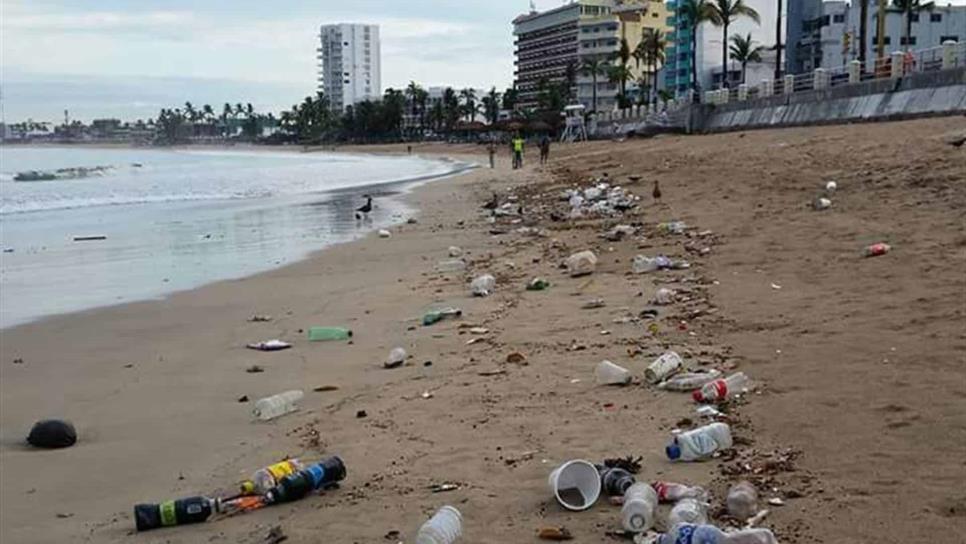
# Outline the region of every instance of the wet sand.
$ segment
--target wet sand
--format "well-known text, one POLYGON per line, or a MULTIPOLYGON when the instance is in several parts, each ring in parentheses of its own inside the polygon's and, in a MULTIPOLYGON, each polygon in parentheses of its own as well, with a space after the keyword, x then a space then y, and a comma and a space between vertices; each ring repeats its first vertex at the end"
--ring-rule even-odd
MULTIPOLYGON (((566 525, 580 542, 610 542, 605 531, 618 528, 619 509, 602 501, 588 512, 566 513, 552 500, 545 480, 551 469, 566 459, 643 456, 641 477, 710 486, 719 506, 727 482, 750 477, 765 497, 785 500, 763 521, 785 542, 911 542, 966 531, 966 322, 966 186, 966 154, 941 142, 940 135, 964 126, 961 117, 910 122, 554 146, 551 167, 510 171, 504 152, 497 171, 486 169, 429 184, 413 192, 420 222, 394 227, 391 239, 370 238, 330 248, 289 267, 152 301, 63 316, 2 331, 0 358, 0 540, 14 542, 264 542, 270 527, 280 525, 290 542, 394 542, 391 531, 410 542, 419 524, 441 504, 454 504, 464 513, 465 542, 531 542, 542 525, 566 525), (639 383, 648 362, 670 348, 695 365, 745 371, 761 388, 732 409, 737 446, 722 459, 700 464, 671 464, 662 455, 669 430, 697 421, 690 398, 638 384, 616 389, 594 385, 593 368, 603 358, 630 368, 639 383), (287 455, 311 457, 342 455, 350 474, 341 489, 295 503, 213 523, 133 535, 132 504, 229 489, 248 472, 287 455), (619 219, 549 220, 560 190, 604 173, 642 197, 641 207, 619 219), (67 416, 79 427, 80 443, 65 451, 34 451, 20 445, 34 419, 67 416), (250 400, 292 388, 307 390, 302 411, 269 423, 253 423, 250 400), (525 211, 523 223, 490 225, 478 208, 493 192, 518 195, 525 211), (691 270, 629 275, 633 255, 659 253, 692 261, 691 270), (678 289, 679 303, 660 309, 655 333, 634 319, 660 285, 678 289), (557 265, 579 249, 594 249, 600 257, 597 273, 587 278, 568 278, 557 265), (308 343, 299 331, 313 325, 345 325, 355 330, 353 343, 308 343), (423 328, 417 319, 432 303, 460 306, 464 318, 423 328), (466 274, 442 275, 432 272, 452 244, 463 248, 470 266, 466 274), (488 298, 470 298, 467 281, 480 272, 497 276, 497 290, 488 298), (807 205, 830 178, 840 184, 831 209, 815 213, 807 205), (598 236, 616 223, 641 224, 644 233, 615 243, 598 236), (245 350, 245 343, 272 338, 292 341, 295 348, 271 354, 245 350), (662 236, 654 226, 676 218, 707 236, 662 236), (386 371, 380 363, 397 344, 412 354, 406 366, 386 371), (861 247, 883 239, 894 246, 887 256, 862 260, 861 247), (550 279, 550 290, 530 293, 523 286, 534 275, 550 279), (469 345, 468 323, 490 329, 484 340, 469 345), (588 298, 604 298, 604 309, 579 309, 588 298), (457 491, 432 493, 430 485, 457 482, 457 491), (543 236, 513 232, 522 225, 546 230, 543 236), (662 200, 650 198, 652 180, 661 180, 662 200), (274 316, 267 324, 246 321, 254 313, 274 316), (525 364, 506 362, 511 352, 525 353, 525 364), (324 384, 339 386, 336 391, 311 392, 324 384), (256 363, 266 372, 246 373, 256 363)), ((431 145, 415 147, 417 153, 473 153, 479 148, 431 145)))

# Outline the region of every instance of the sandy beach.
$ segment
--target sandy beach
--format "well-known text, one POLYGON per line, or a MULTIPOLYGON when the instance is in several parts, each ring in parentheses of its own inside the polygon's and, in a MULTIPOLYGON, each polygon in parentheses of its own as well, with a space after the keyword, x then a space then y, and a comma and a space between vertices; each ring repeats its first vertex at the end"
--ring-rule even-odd
MULTIPOLYGON (((782 499, 763 521, 784 543, 955 542, 966 528, 966 151, 943 144, 942 135, 966 126, 963 117, 908 122, 792 129, 554 146, 551 164, 512 171, 502 148, 497 170, 484 168, 422 186, 409 195, 419 222, 392 227, 392 238, 371 237, 332 247, 284 268, 148 301, 66 315, 1 331, 0 346, 0 541, 15 543, 80 542, 265 542, 270 528, 278 525, 292 543, 411 542, 417 528, 436 508, 449 503, 463 512, 465 543, 536 542, 539 527, 565 525, 579 542, 613 542, 607 531, 619 529, 619 508, 602 500, 586 513, 565 512, 551 497, 546 482, 549 471, 565 460, 642 456, 640 479, 699 484, 713 491, 716 518, 729 483, 750 478, 764 499, 782 499), (131 511, 133 504, 230 490, 253 470, 290 455, 311 459, 338 454, 349 473, 341 488, 297 502, 205 524, 135 534, 131 511), (670 348, 694 366, 746 372, 758 388, 729 409, 737 441, 734 450, 709 463, 669 463, 663 452, 671 430, 699 424, 690 397, 643 385, 643 369, 670 348), (554 220, 562 192, 604 174, 642 199, 638 208, 615 217, 554 220), (69 450, 38 451, 22 443, 34 420, 62 416, 75 422, 81 440, 69 450), (252 421, 253 400, 295 387, 307 391, 301 410, 269 423, 252 421), (691 269, 631 275, 631 260, 639 254, 688 259, 691 269), (595 385, 593 369, 604 358, 631 369, 635 384, 616 388, 595 385), (489 222, 480 207, 494 192, 524 209, 519 222, 489 222), (594 275, 570 279, 559 265, 569 254, 588 248, 600 259, 594 275), (303 330, 316 325, 349 326, 353 342, 308 343, 303 330), (679 298, 650 321, 637 317, 660 286, 674 288, 679 298), (461 246, 469 266, 464 274, 435 273, 449 246, 461 246), (424 327, 418 318, 433 305, 460 306, 464 317, 424 327), (483 272, 497 277, 497 291, 487 298, 471 298, 467 282, 483 272), (269 354, 246 350, 244 344, 273 338, 293 342, 293 349, 269 354), (809 205, 829 179, 839 183, 830 210, 814 211, 809 205), (638 233, 616 242, 599 237, 618 223, 638 226, 638 233), (411 354, 403 368, 383 369, 382 361, 398 345, 411 354), (861 249, 880 240, 893 245, 892 253, 864 260, 861 249), (685 220, 688 235, 663 234, 658 223, 685 220), (526 282, 537 275, 552 282, 547 291, 525 291, 526 282), (595 297, 607 302, 603 309, 580 309, 595 297), (433 493, 432 485, 458 483, 455 491, 433 493), (653 180, 661 182, 662 199, 651 198, 653 180), (248 322, 253 314, 271 315, 271 322, 248 322), (525 355, 525 363, 506 361, 514 351, 525 355)), ((479 146, 414 145, 416 154, 483 157, 479 146)), ((366 152, 405 152, 405 146, 371 146, 366 152)))

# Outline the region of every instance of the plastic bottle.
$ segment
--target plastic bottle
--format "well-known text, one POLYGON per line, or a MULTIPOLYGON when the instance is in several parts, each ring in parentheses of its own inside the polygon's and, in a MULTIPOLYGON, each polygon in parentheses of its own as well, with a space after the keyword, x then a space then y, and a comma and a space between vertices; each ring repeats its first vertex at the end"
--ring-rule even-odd
POLYGON ((708 383, 721 377, 722 373, 716 369, 711 369, 710 371, 704 372, 687 372, 678 374, 657 385, 659 388, 672 391, 677 391, 690 392, 699 389, 708 383))
POLYGON ((266 498, 269 504, 290 502, 301 499, 314 491, 326 488, 344 479, 346 475, 346 471, 343 461, 338 456, 333 456, 282 478, 275 486, 266 493, 266 498))
POLYGON ((677 502, 672 508, 669 514, 667 527, 673 527, 681 523, 692 524, 706 524, 708 521, 707 515, 708 505, 694 498, 684 498, 677 502))
POLYGON ((767 529, 747 529, 731 533, 726 533, 712 525, 678 524, 657 540, 655 544, 777 544, 778 542, 773 533, 767 529))
POLYGON ((591 250, 586 250, 574 254, 567 258, 566 265, 568 272, 571 277, 576 277, 591 274, 595 271, 598 260, 596 255, 591 250))
POLYGON ((243 482, 240 487, 243 494, 250 495, 256 494, 260 495, 264 494, 277 485, 281 479, 302 469, 304 467, 298 459, 288 459, 262 468, 255 472, 250 479, 243 482))
POLYGON ((298 409, 297 403, 303 398, 304 394, 302 390, 291 390, 272 396, 263 398, 256 401, 253 410, 254 417, 263 421, 267 421, 295 411, 298 409))
POLYGON ((426 313, 423 318, 422 322, 424 326, 428 326, 448 318, 454 318, 462 315, 462 310, 455 308, 447 308, 440 310, 434 310, 426 313))
POLYGON ((658 305, 668 305, 673 303, 675 299, 675 291, 667 288, 659 288, 655 294, 654 303, 658 305))
POLYGON ((635 477, 631 473, 624 469, 616 467, 612 468, 602 467, 598 467, 601 477, 602 489, 610 496, 624 495, 629 487, 631 487, 636 481, 635 477))
POLYGON ((718 379, 706 384, 701 389, 693 391, 692 396, 695 402, 722 402, 731 398, 749 388, 751 381, 743 372, 738 372, 723 379, 718 379))
POLYGON ((474 296, 488 296, 494 290, 496 283, 495 277, 489 274, 484 274, 474 279, 471 283, 471 291, 474 296))
POLYGON ((353 334, 350 329, 339 327, 311 327, 308 332, 308 337, 309 341, 320 341, 343 340, 347 340, 352 338, 353 334))
POLYGON ((407 353, 405 349, 401 347, 396 347, 391 350, 384 364, 384 368, 394 368, 402 365, 405 361, 407 357, 407 353))
POLYGON ((456 258, 458 259, 451 259, 439 261, 436 266, 436 270, 439 272, 458 272, 466 269, 466 262, 462 259, 456 258))
POLYGON ((686 498, 690 498, 697 499, 704 502, 708 501, 708 494, 706 490, 697 486, 690 486, 682 484, 669 482, 656 482, 651 485, 657 494, 660 503, 671 502, 676 502, 686 498))
POLYGON ((645 371, 645 378, 651 383, 657 383, 667 377, 678 371, 683 365, 683 360, 680 355, 673 351, 668 351, 653 361, 645 371))
POLYGON ((546 290, 550 286, 550 282, 543 278, 535 277, 526 285, 526 290, 533 291, 539 291, 546 290))
POLYGON ((626 530, 639 533, 644 532, 653 527, 656 507, 658 503, 657 494, 651 486, 641 481, 630 486, 625 493, 622 511, 622 524, 626 530))
POLYGON ((206 521, 216 510, 216 500, 199 496, 175 500, 166 501, 159 504, 139 504, 134 506, 134 515, 137 531, 144 531, 171 526, 199 523, 206 521))
POLYGON ((718 422, 675 435, 666 448, 666 455, 673 461, 696 461, 709 458, 713 453, 719 450, 730 448, 733 444, 730 429, 727 424, 718 422))
POLYGON ((888 244, 880 242, 880 243, 871 244, 865 248, 863 253, 865 257, 871 257, 884 255, 891 250, 891 246, 888 244))
POLYGON ((462 517, 460 512, 454 507, 446 505, 442 507, 428 520, 420 527, 415 540, 416 544, 451 544, 457 541, 462 534, 462 517))
POLYGON ((756 488, 749 481, 741 481, 732 486, 728 492, 726 500, 727 510, 731 516, 743 522, 756 514, 758 510, 757 503, 758 496, 756 488))

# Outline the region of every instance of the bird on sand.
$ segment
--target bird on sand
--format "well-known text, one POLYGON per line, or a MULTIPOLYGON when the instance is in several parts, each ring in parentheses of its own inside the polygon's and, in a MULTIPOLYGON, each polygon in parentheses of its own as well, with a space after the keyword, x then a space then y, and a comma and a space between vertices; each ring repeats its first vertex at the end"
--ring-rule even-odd
POLYGON ((367 200, 364 205, 356 209, 356 213, 355 215, 356 219, 361 219, 365 214, 366 216, 373 210, 372 203, 373 198, 369 195, 363 195, 367 200))
POLYGON ((495 210, 498 206, 498 195, 494 192, 491 199, 483 204, 483 209, 490 210, 495 210))
POLYGON ((653 198, 656 200, 660 200, 662 195, 661 191, 659 187, 659 183, 657 179, 654 182, 654 187, 652 193, 653 198))

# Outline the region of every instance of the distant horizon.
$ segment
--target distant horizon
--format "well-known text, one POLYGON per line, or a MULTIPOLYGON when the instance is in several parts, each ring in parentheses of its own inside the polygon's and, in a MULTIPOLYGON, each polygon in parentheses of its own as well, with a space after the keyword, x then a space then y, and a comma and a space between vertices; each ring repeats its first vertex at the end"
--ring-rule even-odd
MULTIPOLYGON (((66 108, 72 119, 116 118, 126 121, 154 118, 160 109, 182 107, 187 100, 198 106, 208 103, 219 112, 223 103, 251 102, 257 111, 278 113, 316 92, 317 62, 314 54, 320 25, 351 21, 381 25, 384 88, 404 89, 413 80, 423 86, 504 90, 513 84, 513 44, 511 20, 528 9, 529 0, 466 0, 455 10, 451 0, 413 0, 404 4, 390 0, 356 0, 350 4, 324 0, 281 0, 268 6, 257 0, 142 0, 135 9, 123 0, 0 0, 0 85, 4 120, 11 123, 27 120, 61 123, 66 108)), ((761 43, 773 42, 773 26, 751 29, 761 43)), ((749 0, 749 4, 774 14, 774 0, 749 0)), ((561 6, 560 0, 536 0, 538 10, 561 6)), ((937 1, 937 5, 966 5, 966 0, 937 1)))

